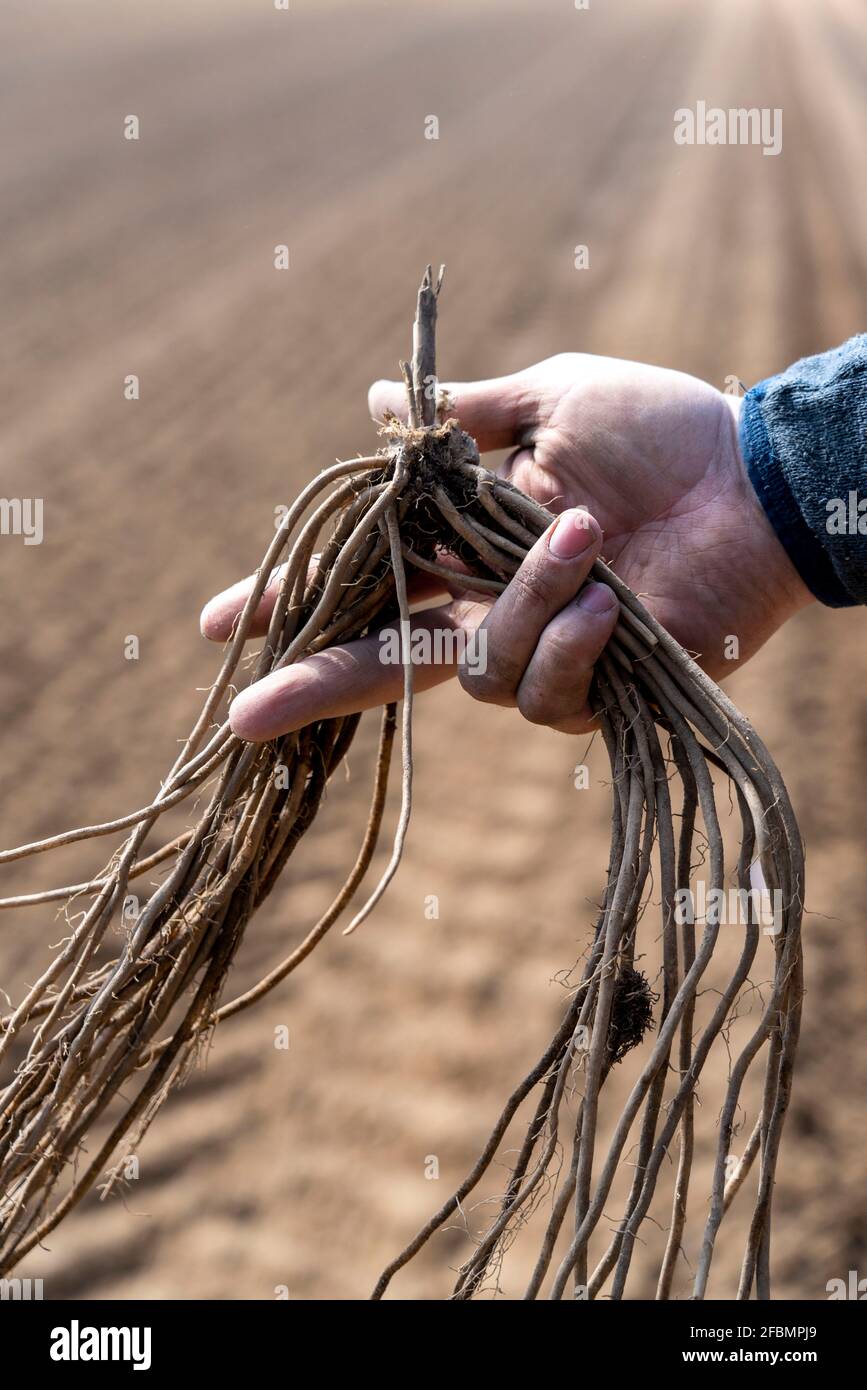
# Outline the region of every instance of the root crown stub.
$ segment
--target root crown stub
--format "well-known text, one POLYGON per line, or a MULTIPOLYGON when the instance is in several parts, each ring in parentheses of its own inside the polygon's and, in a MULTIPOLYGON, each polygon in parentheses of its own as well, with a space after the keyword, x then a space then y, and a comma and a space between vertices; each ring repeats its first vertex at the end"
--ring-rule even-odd
MULTIPOLYGON (((681 1255, 690 1218, 704 1229, 692 1295, 704 1297, 718 1230, 733 1200, 744 1201, 754 1164, 753 1201, 738 1296, 770 1295, 770 1203, 797 1042, 802 990, 800 930, 804 876, 800 835, 780 773, 748 722, 606 566, 597 561, 592 576, 612 586, 620 602, 620 619, 595 673, 594 702, 611 767, 612 827, 607 880, 580 982, 551 1043, 509 1099, 481 1155, 459 1187, 381 1276, 375 1298, 438 1229, 471 1207, 471 1196, 498 1160, 511 1169, 498 1209, 460 1274, 455 1298, 493 1289, 512 1235, 551 1188, 555 1193, 527 1297, 561 1296, 569 1283, 622 1298, 644 1218, 669 1229, 658 1296, 691 1276, 681 1255), (727 877, 711 764, 724 770, 735 788, 743 826, 738 881, 748 891, 753 857, 784 904, 781 927, 760 966, 769 983, 760 1002, 748 986, 757 953, 769 945, 752 921, 728 983, 697 1005, 719 928, 675 924, 675 893, 690 886, 696 825, 708 843, 703 869, 709 889, 722 891, 727 877), (708 1057, 731 1041, 731 1025, 751 1004, 762 1010, 741 1049, 718 1072, 726 1076, 710 1197, 689 1191, 696 1128, 717 1107, 694 1108, 694 1095, 708 1057), (734 1188, 724 1187, 733 1125, 756 1093, 743 1084, 760 1061, 765 1069, 754 1133, 734 1188), (594 1272, 588 1262, 606 1227, 615 1173, 628 1162, 633 1185, 594 1272), (620 1115, 604 1110, 613 1065, 629 1068, 632 1085, 620 1115), (657 1175, 677 1146, 680 1154, 674 1197, 666 1212, 656 1193, 657 1175), (660 942, 660 997, 636 966, 660 942), (511 1125, 532 1095, 525 1136, 516 1151, 511 1125), (662 931, 648 905, 652 884, 661 904, 662 931), (568 1127, 564 1114, 583 1078, 568 1127), (579 1058, 576 1030, 591 1040, 579 1058)), ((466 589, 498 594, 553 517, 536 502, 480 466, 476 443, 436 404, 434 334, 439 284, 428 269, 418 300, 412 369, 406 368, 409 426, 387 418, 380 453, 331 467, 308 485, 269 545, 203 710, 154 803, 131 816, 3 853, 2 864, 85 837, 124 833, 127 837, 89 883, 4 901, 6 906, 62 901, 77 914, 45 972, 0 1027, 0 1276, 8 1273, 142 1138, 169 1090, 181 1081, 213 1026, 253 1005, 295 970, 354 900, 378 848, 397 724, 394 704, 383 712, 369 819, 355 864, 327 912, 257 985, 226 1004, 220 1001, 245 928, 314 820, 326 786, 350 747, 360 716, 329 718, 263 746, 246 745, 214 722, 232 684, 261 594, 281 562, 282 580, 255 679, 337 642, 363 637, 395 613, 409 622, 404 564, 415 563, 466 589), (104 951, 133 878, 163 864, 161 880, 114 959, 104 951), (195 795, 200 808, 189 831, 156 851, 144 845, 165 810, 195 795), (82 1161, 87 1133, 111 1115, 102 1147, 82 1161), (466 574, 439 563, 443 549, 460 558, 466 574)), ((398 866, 411 810, 412 662, 404 661, 401 809, 389 866, 351 928, 367 916, 398 866)))
POLYGON ((390 464, 386 475, 393 476, 399 460, 404 460, 407 471, 407 483, 403 490, 399 507, 402 536, 412 547, 427 558, 433 559, 433 549, 437 544, 449 549, 459 539, 433 500, 437 487, 444 488, 460 510, 472 506, 478 498, 479 453, 475 441, 459 427, 457 421, 449 419, 435 426, 417 428, 405 426, 392 415, 386 422, 382 432, 389 442, 390 464))

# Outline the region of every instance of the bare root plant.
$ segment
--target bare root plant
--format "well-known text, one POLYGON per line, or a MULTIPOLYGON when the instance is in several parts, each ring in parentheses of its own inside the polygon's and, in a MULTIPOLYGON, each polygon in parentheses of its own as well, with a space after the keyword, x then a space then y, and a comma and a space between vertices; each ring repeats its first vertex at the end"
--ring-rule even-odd
MULTIPOLYGON (((408 632, 407 570, 422 569, 475 593, 499 594, 553 516, 479 462, 478 449, 437 400, 434 337, 439 287, 428 269, 419 291, 411 366, 405 366, 409 424, 387 419, 378 451, 326 469, 303 490, 269 545, 199 717, 153 802, 130 814, 1 853, 3 864, 91 837, 126 837, 90 882, 3 900, 2 907, 64 903, 71 930, 42 975, 0 1024, 0 1057, 8 1068, 0 1098, 0 1273, 7 1273, 98 1183, 110 1189, 171 1088, 184 1077, 217 1024, 252 1006, 300 965, 353 900, 375 856, 398 722, 394 703, 383 710, 369 817, 356 862, 327 912, 254 989, 221 1003, 243 932, 316 815, 327 783, 349 749, 360 716, 324 719, 266 745, 249 745, 232 734, 224 711, 255 610, 279 566, 279 592, 254 679, 395 620, 408 632), (132 880, 162 865, 167 870, 113 960, 98 960, 132 880), (145 849, 162 814, 195 794, 205 805, 195 824, 161 848, 145 849), (85 1136, 111 1119, 104 1142, 85 1162, 85 1136), (444 552, 458 556, 466 573, 442 565, 444 552)), ((509 1175, 496 1212, 458 1273, 454 1299, 492 1290, 514 1231, 532 1216, 541 1223, 536 1263, 524 1295, 623 1297, 641 1224, 649 1215, 663 1162, 677 1162, 656 1297, 669 1298, 691 1206, 705 1223, 692 1296, 705 1296, 719 1226, 752 1171, 753 1202, 737 1297, 769 1298, 771 1210, 777 1160, 792 1080, 802 997, 801 921, 804 872, 800 835, 785 788, 770 755, 745 718, 604 563, 597 561, 592 575, 612 587, 620 602, 619 622, 596 672, 593 697, 612 772, 613 804, 608 878, 581 977, 551 1043, 510 1097, 477 1162, 458 1188, 381 1276, 373 1296, 381 1299, 392 1278, 465 1205, 495 1161, 508 1163, 509 1175), (723 893, 726 870, 712 768, 721 771, 735 791, 743 827, 737 878, 749 907, 739 959, 706 1022, 696 1030, 696 1000, 720 933, 719 911, 709 909, 702 930, 677 919, 675 899, 690 884, 694 838, 703 824, 710 887, 723 893), (782 904, 760 1019, 730 1066, 718 1131, 710 1198, 691 1195, 698 1082, 713 1048, 722 1046, 763 938, 749 873, 756 864, 782 904), (658 1000, 635 964, 654 861, 658 863, 663 984, 658 1000), (640 1047, 641 1069, 601 1151, 603 1088, 623 1055, 640 1047), (633 1181, 607 1247, 594 1267, 588 1251, 629 1144, 633 1181), (735 1173, 726 1166, 749 1071, 762 1064, 765 1076, 754 1127, 735 1173), (504 1137, 526 1101, 531 1113, 518 1151, 505 1149, 504 1137), (580 1101, 566 1135, 564 1098, 575 1091, 580 1101)), ((376 888, 345 929, 350 932, 368 915, 397 869, 411 811, 413 666, 404 641, 404 696, 401 719, 402 797, 393 851, 376 888)))

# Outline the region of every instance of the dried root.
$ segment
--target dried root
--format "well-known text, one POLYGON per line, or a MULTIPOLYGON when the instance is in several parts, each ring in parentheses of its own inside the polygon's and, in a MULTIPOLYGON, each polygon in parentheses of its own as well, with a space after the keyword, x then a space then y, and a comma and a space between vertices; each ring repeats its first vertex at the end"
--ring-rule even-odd
MULTIPOLYGON (((350 904, 374 856, 398 721, 394 704, 384 709, 370 813, 357 861, 331 907, 300 944, 254 988, 225 1004, 219 1001, 246 926, 315 817, 326 786, 351 744, 359 716, 325 719, 264 746, 245 745, 219 720, 260 597, 281 564, 279 593, 254 678, 394 620, 408 626, 407 564, 479 592, 498 594, 552 518, 544 508, 480 465, 475 443, 437 408, 434 336, 438 290, 428 270, 419 292, 412 368, 406 367, 410 423, 387 422, 379 452, 330 467, 305 488, 270 544, 200 716, 154 801, 130 815, 1 853, 3 864, 71 842, 129 832, 104 868, 89 882, 2 901, 6 907, 57 902, 88 905, 42 976, 0 1024, 0 1058, 8 1072, 0 1097, 0 1274, 6 1273, 98 1183, 111 1187, 121 1164, 217 1023, 253 1005, 297 967, 350 904), (132 926, 118 958, 97 966, 96 956, 134 878, 163 863, 168 872, 132 926), (165 810, 207 792, 207 805, 194 826, 162 848, 145 852, 145 843, 165 810), (80 1164, 85 1137, 111 1106, 119 1113, 97 1154, 80 1164), (469 572, 463 578, 440 564, 443 551, 458 555, 469 572)), ((497 1213, 459 1273, 453 1296, 463 1300, 491 1288, 512 1235, 546 1193, 554 1195, 526 1295, 623 1296, 639 1229, 650 1211, 661 1167, 679 1138, 679 1160, 656 1296, 669 1298, 686 1226, 693 1155, 696 1087, 713 1045, 723 1041, 763 935, 752 897, 739 960, 710 1017, 694 1037, 696 998, 720 931, 719 912, 709 911, 701 933, 675 919, 676 894, 689 886, 697 821, 704 825, 710 888, 724 889, 724 850, 710 767, 722 770, 735 790, 743 827, 737 880, 747 895, 755 862, 783 906, 773 945, 773 970, 760 1020, 731 1067, 718 1129, 717 1156, 692 1296, 705 1296, 718 1228, 753 1166, 759 1167, 738 1296, 769 1298, 770 1222, 775 1168, 791 1085, 802 994, 800 931, 804 870, 798 827, 776 766, 747 721, 601 560, 592 575, 613 587, 621 606, 618 625, 597 670, 593 698, 612 768, 612 831, 607 883, 582 977, 550 1046, 513 1093, 476 1164, 463 1183, 381 1276, 373 1297, 381 1298, 393 1277, 464 1204, 502 1151, 503 1139, 524 1101, 537 1097, 497 1213), (655 855, 659 868, 663 970, 659 998, 636 965, 637 936, 655 855), (747 1072, 764 1056, 765 1080, 760 1114, 738 1170, 727 1182, 727 1163, 747 1072), (597 1140, 603 1086, 626 1054, 642 1059, 637 1077, 603 1155, 597 1140), (629 1139, 634 1178, 615 1233, 594 1267, 588 1253, 629 1139), (581 1095, 564 1165, 561 1120, 565 1099, 577 1086, 581 1095), (676 844, 671 771, 681 788, 676 844)), ((397 869, 411 809, 412 664, 405 656, 402 722, 402 804, 392 856, 377 889, 346 930, 360 925, 397 869)))

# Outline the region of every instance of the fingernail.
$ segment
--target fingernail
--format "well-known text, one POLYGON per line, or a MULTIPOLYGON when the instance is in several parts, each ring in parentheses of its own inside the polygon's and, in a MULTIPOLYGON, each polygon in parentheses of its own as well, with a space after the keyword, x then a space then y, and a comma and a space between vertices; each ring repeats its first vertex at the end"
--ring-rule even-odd
POLYGON ((588 513, 579 508, 562 513, 548 539, 548 550, 558 558, 567 559, 577 558, 597 540, 597 532, 588 513))
POLYGON ((617 602, 616 597, 609 587, 591 580, 583 589, 577 601, 578 606, 583 610, 600 615, 609 611, 617 602))

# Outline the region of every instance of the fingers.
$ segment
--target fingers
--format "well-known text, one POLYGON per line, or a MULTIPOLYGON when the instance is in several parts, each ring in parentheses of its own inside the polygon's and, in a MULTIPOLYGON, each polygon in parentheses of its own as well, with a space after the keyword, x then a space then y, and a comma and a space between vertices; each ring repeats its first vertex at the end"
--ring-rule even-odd
POLYGON ((526 719, 573 733, 587 727, 590 714, 586 704, 593 667, 617 621, 618 603, 612 591, 602 584, 589 585, 576 603, 576 596, 597 557, 602 539, 600 527, 585 511, 571 509, 563 513, 532 548, 503 594, 497 599, 482 624, 486 661, 484 670, 461 667, 460 678, 463 688, 476 699, 504 706, 517 706, 526 719))
MULTIPOLYGON (((235 623, 242 611, 256 581, 257 575, 251 575, 218 594, 208 601, 200 614, 200 630, 203 636, 213 641, 224 642, 230 637, 235 623)), ((255 610, 248 636, 261 636, 266 633, 277 597, 280 581, 286 566, 280 566, 273 574, 255 610)))
MULTIPOLYGON (((335 646, 264 678, 238 695, 229 710, 232 731, 245 740, 263 742, 321 719, 353 713, 400 699, 403 693, 403 673, 397 624, 377 634, 342 646, 335 646)), ((483 606, 460 602, 425 611, 412 621, 410 650, 414 655, 414 686, 419 692, 430 688, 453 676, 462 649, 458 633, 476 629, 483 606)))
MULTIPOLYGON (((420 613, 412 622, 411 639, 416 690, 423 691, 442 682, 459 669, 462 687, 479 700, 518 707, 526 719, 568 732, 580 732, 590 721, 587 697, 593 666, 617 623, 618 603, 606 585, 588 584, 576 603, 575 596, 586 580, 601 545, 601 530, 589 514, 573 509, 562 514, 528 554, 514 578, 483 620, 485 605, 464 600, 420 613), (469 647, 448 638, 473 634, 469 647)), ((330 649, 264 678, 236 697, 229 714, 234 733, 253 742, 265 741, 320 719, 342 716, 399 699, 404 688, 398 629, 392 628, 370 637, 330 649)))
MULTIPOLYGON (((240 581, 215 596, 205 605, 200 617, 200 628, 202 635, 212 641, 225 642, 230 636, 258 576, 252 575, 240 581)), ((248 634, 250 638, 263 636, 267 633, 272 613, 279 593, 280 582, 286 566, 281 564, 274 572, 255 610, 248 634)), ((408 594, 411 602, 431 601, 444 592, 443 583, 434 576, 415 572, 408 580, 408 594)), ((308 579, 314 573, 319 557, 313 556, 308 573, 308 579)))
POLYGON ((482 625, 486 634, 487 666, 484 675, 461 677, 468 691, 483 702, 514 706, 520 683, 545 627, 575 595, 586 578, 599 551, 602 536, 598 525, 586 512, 572 509, 563 513, 532 547, 507 587, 491 608, 482 625))
POLYGON ((585 732, 594 718, 587 700, 594 666, 611 634, 616 623, 619 606, 613 591, 605 585, 592 582, 586 586, 577 600, 564 608, 545 628, 517 690, 516 703, 522 715, 530 722, 545 725, 565 733, 585 732))
MULTIPOLYGON (((481 451, 512 447, 523 441, 528 431, 536 425, 539 411, 539 396, 534 368, 511 375, 479 382, 440 384, 449 397, 449 416, 457 418, 462 428, 475 438, 481 451)), ((372 417, 379 420, 388 411, 405 420, 407 411, 406 390, 402 383, 382 380, 373 384, 367 396, 372 417)))
POLYGON ((564 499, 563 478, 552 473, 540 458, 538 449, 521 447, 513 450, 500 469, 500 475, 554 513, 558 513, 563 509, 564 499))
MULTIPOLYGON (((517 707, 526 719, 570 733, 582 732, 592 721, 587 699, 594 664, 615 627, 619 610, 615 595, 603 584, 585 583, 602 542, 601 528, 586 512, 572 508, 561 515, 535 544, 494 606, 463 599, 416 615, 411 625, 410 649, 417 691, 428 690, 459 670, 462 687, 480 701, 517 707)), ((399 699, 403 692, 403 662, 397 625, 362 640, 331 648, 264 678, 236 697, 229 714, 235 734, 252 742, 266 741, 316 721, 353 713, 399 699)), ((239 585, 234 588, 219 615, 237 604, 239 585)))

